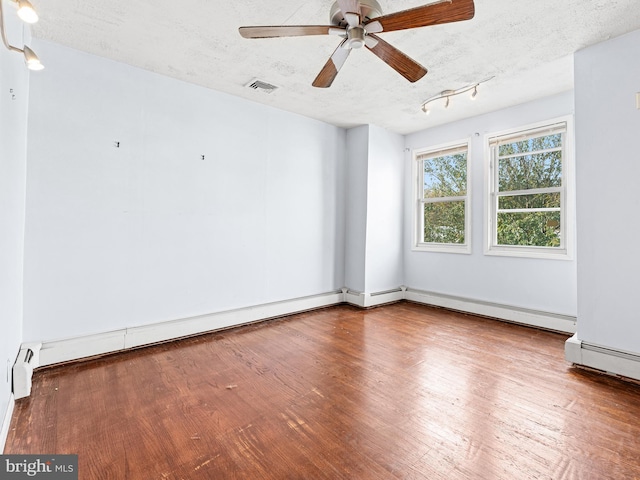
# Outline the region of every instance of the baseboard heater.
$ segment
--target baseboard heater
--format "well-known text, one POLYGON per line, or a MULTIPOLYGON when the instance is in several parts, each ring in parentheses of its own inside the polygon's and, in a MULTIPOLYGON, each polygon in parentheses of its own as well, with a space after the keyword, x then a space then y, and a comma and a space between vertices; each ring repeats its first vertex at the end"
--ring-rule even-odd
POLYGON ((565 341, 565 359, 574 364, 580 366, 584 366, 602 371, 606 373, 629 378, 636 380, 640 380, 640 355, 632 353, 583 342, 578 338, 577 334, 565 341))
POLYGON ((637 362, 640 366, 640 356, 638 355, 621 351, 586 343, 582 343, 582 349, 603 354, 610 355, 623 359, 637 362))
POLYGON ((30 396, 32 372, 37 368, 130 349, 252 323, 320 308, 346 303, 365 308, 406 300, 524 324, 536 327, 574 333, 576 317, 541 312, 412 289, 401 286, 396 288, 370 293, 359 292, 346 288, 336 291, 198 316, 155 323, 84 336, 40 343, 26 343, 22 345, 13 370, 13 386, 15 399, 30 396))
POLYGON ((406 287, 402 286, 397 288, 383 291, 368 293, 361 292, 345 288, 342 289, 344 298, 343 299, 344 302, 349 304, 363 308, 367 308, 400 301, 405 299, 405 295, 406 287))
POLYGON ((575 316, 566 315, 501 304, 485 301, 408 288, 405 293, 406 300, 428 305, 437 306, 453 310, 487 317, 543 329, 565 333, 575 333, 577 320, 575 316))
POLYGON ((17 399, 28 397, 31 392, 33 370, 39 366, 39 354, 43 343, 27 343, 22 345, 12 371, 13 375, 13 386, 14 398, 17 399))

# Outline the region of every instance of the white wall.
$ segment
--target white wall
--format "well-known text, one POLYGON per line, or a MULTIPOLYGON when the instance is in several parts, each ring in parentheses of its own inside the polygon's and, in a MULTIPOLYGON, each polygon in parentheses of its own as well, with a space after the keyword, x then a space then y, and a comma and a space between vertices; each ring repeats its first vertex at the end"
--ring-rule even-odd
POLYGON ((47 61, 46 75, 32 77, 28 143, 29 151, 25 251, 25 301, 24 340, 48 340, 84 335, 333 291, 344 286, 343 166, 346 137, 343 129, 52 44, 38 42, 38 55, 47 61))
POLYGON ((483 255, 484 223, 484 195, 486 191, 484 172, 484 135, 573 113, 573 92, 558 95, 487 114, 455 122, 406 136, 406 146, 411 149, 423 148, 463 139, 470 139, 470 171, 472 227, 471 231, 472 255, 412 251, 414 207, 411 171, 408 164, 412 161, 410 155, 406 156, 407 167, 405 171, 404 263, 405 283, 408 287, 435 293, 564 315, 575 316, 577 311, 576 288, 576 261, 530 259, 489 256, 483 255))
POLYGON ((577 170, 578 252, 578 338, 585 342, 629 352, 640 353, 640 315, 636 301, 640 268, 640 256, 635 242, 640 236, 638 182, 640 175, 640 159, 638 145, 640 130, 640 111, 636 109, 635 96, 640 90, 640 30, 585 49, 575 54, 576 151, 579 161, 577 170))
POLYGON ((402 257, 402 223, 403 179, 403 147, 404 140, 402 136, 373 125, 365 125, 347 130, 346 217, 347 228, 346 233, 345 279, 347 287, 355 292, 368 293, 382 292, 397 288, 403 284, 402 257))
POLYGON ((371 124, 369 128, 369 144, 367 214, 366 249, 366 292, 373 293, 385 291, 396 288, 404 284, 402 263, 403 253, 403 217, 402 213, 403 201, 404 155, 404 137, 371 124))
MULTIPOLYGON (((7 50, 0 45, 0 327, 0 423, 4 419, 11 393, 11 378, 9 370, 17 356, 22 338, 23 258, 24 225, 25 207, 27 110, 29 90, 29 76, 22 55, 7 50)), ((23 24, 13 15, 7 14, 5 20, 8 39, 14 45, 21 49, 23 38, 29 38, 28 30, 23 31, 23 24)))
POLYGON ((365 292, 366 250, 368 179, 369 143, 369 125, 364 125, 347 130, 346 134, 347 144, 346 168, 345 205, 346 233, 345 250, 345 286, 357 292, 365 292))

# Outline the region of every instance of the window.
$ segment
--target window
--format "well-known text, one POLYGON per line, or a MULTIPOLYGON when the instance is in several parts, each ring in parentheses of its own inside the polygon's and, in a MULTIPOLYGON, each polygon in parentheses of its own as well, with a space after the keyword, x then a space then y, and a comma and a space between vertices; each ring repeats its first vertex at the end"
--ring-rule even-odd
POLYGON ((414 152, 414 178, 416 182, 416 207, 415 250, 438 251, 447 251, 457 253, 470 253, 468 166, 468 141, 463 141, 414 152))
POLYGON ((568 206, 570 199, 568 188, 569 167, 570 163, 568 133, 569 118, 516 131, 506 132, 488 137, 489 163, 488 240, 485 250, 486 254, 554 258, 570 258, 571 229, 572 220, 568 206))

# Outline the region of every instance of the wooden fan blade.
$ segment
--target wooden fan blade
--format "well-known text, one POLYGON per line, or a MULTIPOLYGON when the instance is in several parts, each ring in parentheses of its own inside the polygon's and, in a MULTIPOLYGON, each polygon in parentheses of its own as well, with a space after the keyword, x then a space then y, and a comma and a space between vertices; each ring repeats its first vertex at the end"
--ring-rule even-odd
POLYGON ((351 51, 351 48, 343 48, 344 41, 337 48, 317 76, 312 84, 314 87, 323 88, 327 88, 331 86, 339 71, 344 64, 351 51))
POLYGON ((377 43, 373 46, 366 45, 368 49, 390 66, 408 80, 413 83, 422 78, 427 73, 427 69, 376 35, 370 34, 367 36, 374 39, 377 43))
POLYGON ((384 32, 394 31, 454 22, 468 20, 474 17, 475 11, 474 0, 444 0, 438 3, 426 5, 374 18, 369 23, 376 21, 382 25, 384 32))
POLYGON ((309 25, 303 25, 301 26, 254 26, 240 27, 239 32, 243 38, 263 38, 286 37, 297 36, 320 35, 324 35, 329 34, 330 29, 334 29, 336 27, 332 25, 325 26, 309 25))

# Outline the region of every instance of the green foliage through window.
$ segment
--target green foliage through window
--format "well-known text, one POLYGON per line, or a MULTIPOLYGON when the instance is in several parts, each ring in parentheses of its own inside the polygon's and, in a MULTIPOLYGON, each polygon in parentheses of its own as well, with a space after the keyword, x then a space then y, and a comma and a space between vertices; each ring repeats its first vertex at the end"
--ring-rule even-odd
POLYGON ((452 155, 447 155, 423 160, 424 179, 423 186, 424 198, 450 197, 466 195, 467 181, 467 154, 465 152, 452 155))
POLYGON ((496 170, 494 182, 497 205, 495 210, 496 244, 508 246, 562 247, 561 217, 563 205, 563 143, 564 135, 561 133, 521 135, 511 140, 507 138, 495 143, 492 147, 492 153, 496 170))
POLYGON ((457 201, 455 202, 448 202, 428 203, 424 205, 424 242, 428 243, 465 244, 465 201, 457 201))
POLYGON ((467 162, 467 145, 451 147, 444 151, 424 154, 417 157, 419 161, 419 169, 421 173, 421 188, 420 197, 422 221, 421 243, 428 243, 462 245, 466 243, 467 162))

